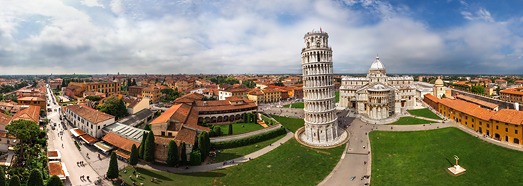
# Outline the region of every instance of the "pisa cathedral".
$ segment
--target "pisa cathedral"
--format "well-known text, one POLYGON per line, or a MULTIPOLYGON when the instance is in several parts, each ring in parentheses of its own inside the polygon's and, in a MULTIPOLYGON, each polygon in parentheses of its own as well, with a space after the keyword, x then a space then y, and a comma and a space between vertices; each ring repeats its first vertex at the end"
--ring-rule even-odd
POLYGON ((348 108, 352 109, 363 117, 375 120, 379 120, 386 119, 396 114, 399 114, 409 108, 414 107, 416 102, 415 99, 416 90, 413 84, 413 76, 389 77, 387 76, 385 67, 377 56, 370 68, 366 77, 355 77, 343 76, 341 81, 339 106, 343 108, 348 108))

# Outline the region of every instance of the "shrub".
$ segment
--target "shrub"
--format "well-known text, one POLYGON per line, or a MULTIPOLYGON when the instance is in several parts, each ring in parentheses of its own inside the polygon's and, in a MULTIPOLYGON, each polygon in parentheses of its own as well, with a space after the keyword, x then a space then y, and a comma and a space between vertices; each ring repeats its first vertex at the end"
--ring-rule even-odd
POLYGON ((282 135, 286 133, 286 129, 282 127, 281 128, 261 134, 241 139, 233 140, 229 141, 225 141, 213 143, 211 143, 211 146, 218 149, 222 149, 238 147, 247 145, 255 143, 269 139, 273 138, 277 136, 282 135))
POLYGON ((74 140, 75 145, 80 152, 81 150, 80 146, 77 141, 74 140))
POLYGON ((195 150, 197 151, 192 151, 190 155, 190 165, 195 166, 200 165, 201 163, 201 155, 200 151, 199 151, 195 150))

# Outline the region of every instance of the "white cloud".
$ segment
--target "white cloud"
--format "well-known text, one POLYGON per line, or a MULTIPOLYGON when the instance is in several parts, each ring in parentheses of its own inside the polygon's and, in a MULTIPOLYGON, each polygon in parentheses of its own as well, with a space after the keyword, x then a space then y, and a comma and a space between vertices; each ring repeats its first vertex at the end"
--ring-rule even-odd
POLYGON ((99 7, 104 8, 104 6, 99 2, 97 1, 99 0, 82 0, 81 3, 86 6, 91 7, 99 7))
MULTIPOLYGON (((482 9, 474 13, 461 13, 472 20, 484 20, 434 32, 422 21, 409 17, 409 9, 379 1, 351 1, 347 3, 360 3, 368 8, 364 10, 357 10, 345 7, 337 1, 245 1, 175 2, 174 8, 161 9, 161 4, 142 9, 140 4, 129 4, 120 0, 112 0, 106 12, 87 12, 78 7, 66 5, 59 1, 47 1, 38 5, 17 1, 6 3, 0 2, 1 11, 0 16, 0 71, 11 73, 166 73, 300 73, 300 53, 303 43, 303 35, 310 30, 322 27, 330 36, 330 44, 334 51, 334 64, 336 73, 365 73, 375 56, 378 52, 389 72, 411 73, 420 72, 434 72, 435 68, 452 71, 446 68, 466 60, 477 62, 478 68, 487 66, 489 62, 500 61, 494 70, 501 70, 509 62, 513 62, 523 55, 523 40, 508 29, 509 23, 496 23, 489 11, 482 9), (49 17, 50 22, 32 36, 21 39, 12 38, 13 33, 21 31, 19 25, 24 18, 33 15, 49 17), (375 11, 376 22, 371 24, 365 22, 368 18, 364 11, 375 11)), ((97 1, 85 1, 96 7, 97 1)), ((479 69, 469 69, 473 72, 479 69)))

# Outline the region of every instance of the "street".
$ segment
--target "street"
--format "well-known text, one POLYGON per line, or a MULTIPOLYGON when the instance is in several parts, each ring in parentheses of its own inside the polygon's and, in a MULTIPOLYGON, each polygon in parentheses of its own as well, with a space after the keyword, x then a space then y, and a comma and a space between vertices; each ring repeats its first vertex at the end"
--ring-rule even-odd
POLYGON ((74 140, 68 130, 67 126, 61 124, 60 116, 59 111, 62 108, 57 103, 55 99, 51 89, 47 86, 48 106, 52 111, 48 112, 47 116, 49 119, 49 123, 46 128, 48 136, 48 150, 56 150, 60 151, 61 155, 61 161, 65 164, 68 171, 70 175, 66 181, 65 180, 65 185, 73 185, 77 186, 82 185, 95 185, 94 181, 98 179, 99 175, 97 173, 87 162, 84 157, 74 144, 74 140), (79 179, 83 174, 85 177, 89 176, 90 180, 84 179, 79 179), (81 161, 85 162, 83 166, 80 166, 76 163, 81 161), (56 123, 56 127, 54 130, 50 127, 56 123), (63 135, 60 135, 60 132, 63 132, 63 135))

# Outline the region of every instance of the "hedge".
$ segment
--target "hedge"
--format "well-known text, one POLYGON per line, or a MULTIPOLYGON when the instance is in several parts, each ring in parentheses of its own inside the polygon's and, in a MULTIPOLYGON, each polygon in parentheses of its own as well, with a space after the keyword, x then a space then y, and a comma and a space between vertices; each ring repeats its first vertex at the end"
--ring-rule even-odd
POLYGON ((218 149, 222 149, 238 147, 256 143, 259 142, 273 138, 286 133, 286 128, 282 127, 275 130, 264 133, 257 135, 241 139, 226 141, 211 143, 211 147, 218 149))

